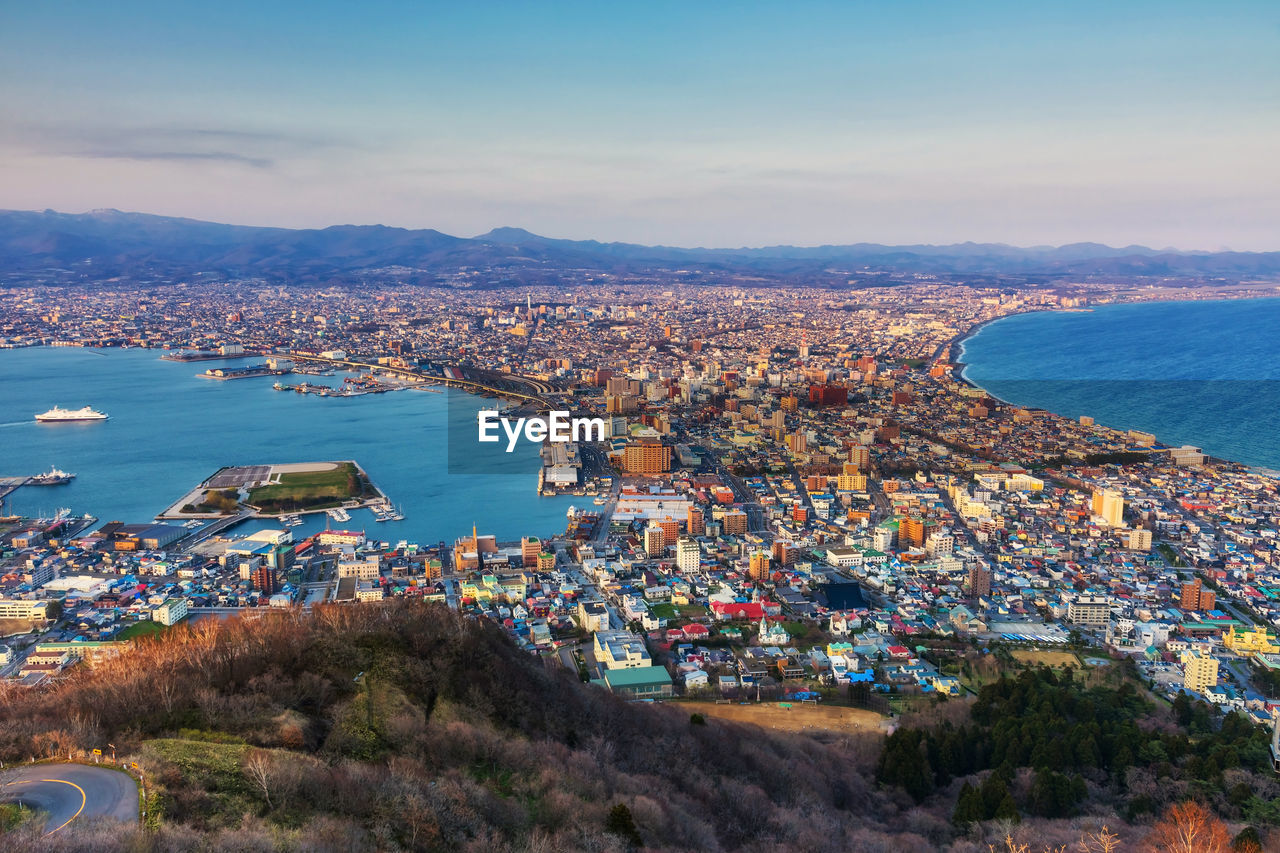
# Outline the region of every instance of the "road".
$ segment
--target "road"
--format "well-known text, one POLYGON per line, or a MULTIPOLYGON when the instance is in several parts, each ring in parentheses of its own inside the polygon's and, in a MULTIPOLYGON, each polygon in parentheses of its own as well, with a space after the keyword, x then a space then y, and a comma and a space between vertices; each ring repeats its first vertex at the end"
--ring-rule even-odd
POLYGON ((45 826, 49 835, 79 819, 106 818, 133 823, 138 820, 139 802, 138 789, 133 777, 113 769, 75 764, 41 764, 20 767, 0 772, 0 798, 9 801, 18 801, 48 815, 45 826))
POLYGON ((735 500, 748 515, 748 530, 755 533, 767 533, 769 529, 763 505, 759 501, 757 495, 753 492, 721 462, 719 456, 703 445, 691 445, 691 449, 702 457, 705 467, 715 474, 733 491, 735 500))

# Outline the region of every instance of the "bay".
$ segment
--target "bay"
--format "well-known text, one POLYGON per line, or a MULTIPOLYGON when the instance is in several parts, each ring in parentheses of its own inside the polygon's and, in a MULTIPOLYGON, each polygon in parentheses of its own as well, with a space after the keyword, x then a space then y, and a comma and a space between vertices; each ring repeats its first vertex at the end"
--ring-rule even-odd
MULTIPOLYGON (((366 530, 369 536, 393 542, 403 538, 426 545, 470 533, 473 524, 507 542, 529 534, 544 537, 564 532, 567 508, 591 499, 537 495, 538 447, 523 442, 508 456, 500 451, 462 473, 449 467, 449 440, 476 434, 476 413, 497 403, 451 389, 438 394, 414 389, 348 398, 323 397, 273 390, 271 377, 220 381, 196 377, 207 368, 222 365, 243 366, 259 359, 189 363, 163 361, 155 349, 99 350, 42 347, 0 351, 0 476, 29 476, 55 466, 78 475, 64 486, 19 488, 7 501, 7 510, 24 515, 51 515, 60 507, 128 523, 145 523, 221 466, 354 459, 404 514, 404 522, 376 522, 368 510, 352 510, 352 521, 338 527, 366 530), (57 405, 72 409, 88 405, 111 416, 106 422, 40 424, 33 416, 57 405)), ((295 537, 325 528, 327 517, 315 514, 294 530, 295 537)), ((338 385, 344 374, 332 378, 288 377, 286 381, 338 385)), ((275 525, 271 522, 250 522, 242 530, 275 525)))
POLYGON ((1087 311, 1039 312, 1011 316, 986 325, 962 344, 963 377, 1008 403, 1050 410, 1065 417, 1093 416, 1098 424, 1153 433, 1166 445, 1196 444, 1213 456, 1268 469, 1280 469, 1280 298, 1138 303, 1100 306, 1087 311))

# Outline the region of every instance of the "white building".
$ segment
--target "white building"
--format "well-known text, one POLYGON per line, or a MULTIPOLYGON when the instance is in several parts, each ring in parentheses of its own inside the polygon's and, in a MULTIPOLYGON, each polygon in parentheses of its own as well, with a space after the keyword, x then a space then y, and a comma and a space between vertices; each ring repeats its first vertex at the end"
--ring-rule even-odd
POLYGON ((169 598, 152 610, 152 620, 166 626, 171 626, 178 623, 188 615, 189 609, 187 598, 169 598))
POLYGON ((701 556, 700 547, 696 540, 681 537, 676 544, 676 560, 678 569, 683 573, 693 573, 699 569, 701 556))

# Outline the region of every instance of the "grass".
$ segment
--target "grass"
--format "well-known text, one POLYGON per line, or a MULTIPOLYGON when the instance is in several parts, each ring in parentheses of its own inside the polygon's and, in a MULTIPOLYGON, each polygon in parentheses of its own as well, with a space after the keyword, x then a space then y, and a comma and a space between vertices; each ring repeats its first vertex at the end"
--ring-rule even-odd
POLYGON ((363 496, 369 486, 354 464, 348 462, 339 464, 333 470, 321 471, 293 472, 280 474, 276 483, 251 490, 248 497, 248 503, 266 510, 289 510, 303 508, 319 508, 340 505, 342 501, 363 496))
POLYGON ((842 706, 816 705, 794 702, 789 710, 774 702, 745 705, 734 703, 721 704, 705 701, 685 701, 680 703, 681 710, 699 713, 706 717, 749 723, 767 728, 795 732, 876 730, 884 717, 873 711, 842 706))
POLYGON ((148 765, 174 768, 184 779, 191 780, 210 795, 203 807, 204 817, 214 824, 232 825, 247 813, 256 812, 259 807, 259 797, 250 784, 243 770, 243 762, 250 747, 243 743, 229 743, 177 738, 166 738, 144 742, 142 751, 148 765))
POLYGON ((676 605, 669 602, 649 606, 653 616, 670 620, 683 619, 695 619, 706 616, 708 612, 706 608, 698 604, 676 605))
POLYGON ((1013 658, 1021 662, 1047 666, 1052 668, 1069 666, 1077 668, 1081 666, 1081 662, 1075 654, 1069 652, 1050 650, 1016 649, 1011 652, 1013 658))
POLYGON ((0 803, 0 833, 6 833, 17 828, 36 813, 29 808, 17 803, 0 803))
POLYGON ((152 620, 140 620, 122 629, 116 636, 116 640, 125 641, 140 637, 145 637, 157 635, 166 631, 168 627, 152 620))

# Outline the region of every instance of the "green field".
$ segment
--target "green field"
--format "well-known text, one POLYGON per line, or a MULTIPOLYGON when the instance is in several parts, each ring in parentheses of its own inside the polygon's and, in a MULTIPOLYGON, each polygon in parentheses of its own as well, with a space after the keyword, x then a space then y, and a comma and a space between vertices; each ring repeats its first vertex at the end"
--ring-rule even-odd
POLYGON ((121 630, 115 639, 123 641, 139 637, 153 636, 162 633, 167 630, 167 626, 151 620, 143 620, 134 623, 121 630))
POLYGON ((347 462, 327 471, 295 472, 280 474, 276 483, 251 490, 248 499, 249 504, 267 512, 275 512, 325 508, 339 505, 345 500, 363 497, 369 488, 367 482, 353 463, 347 462))

